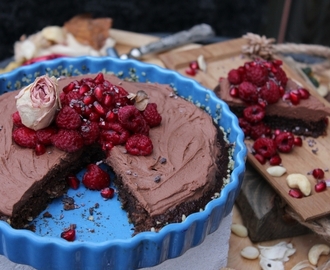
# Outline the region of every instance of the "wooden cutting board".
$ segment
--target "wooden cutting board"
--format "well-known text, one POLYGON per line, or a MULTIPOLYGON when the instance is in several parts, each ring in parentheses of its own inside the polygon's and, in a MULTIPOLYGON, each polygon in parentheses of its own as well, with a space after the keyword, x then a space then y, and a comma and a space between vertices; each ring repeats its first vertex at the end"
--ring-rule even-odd
MULTIPOLYGON (((325 171, 325 179, 330 179, 330 172, 328 171, 330 158, 330 136, 324 136, 316 139, 310 138, 303 138, 303 146, 294 148, 292 152, 288 154, 281 154, 282 162, 283 166, 287 169, 287 173, 281 177, 273 177, 267 173, 268 164, 261 165, 248 150, 248 160, 257 170, 270 184, 281 197, 300 215, 303 220, 307 221, 328 215, 330 212, 330 189, 320 193, 317 193, 313 190, 310 196, 299 199, 293 198, 288 195, 289 189, 286 183, 286 178, 288 174, 295 173, 300 173, 306 175, 314 188, 316 181, 312 176, 307 174, 315 168, 321 168, 325 171)), ((197 60, 198 56, 203 55, 207 65, 206 72, 199 71, 193 78, 209 89, 214 89, 217 85, 220 77, 227 77, 228 71, 241 65, 245 62, 252 60, 245 56, 241 55, 241 49, 242 45, 246 44, 246 40, 241 38, 209 45, 194 49, 175 52, 168 52, 159 56, 167 68, 173 69, 186 76, 189 76, 184 72, 188 67, 190 62, 197 60)), ((297 72, 284 63, 283 68, 289 77, 301 83, 307 90, 310 86, 299 76, 297 72)), ((312 95, 316 96, 321 102, 329 106, 328 102, 322 98, 314 91, 310 91, 312 95)), ((251 149, 253 141, 246 140, 247 149, 251 149)), ((327 134, 330 134, 330 127, 328 127, 327 134)))

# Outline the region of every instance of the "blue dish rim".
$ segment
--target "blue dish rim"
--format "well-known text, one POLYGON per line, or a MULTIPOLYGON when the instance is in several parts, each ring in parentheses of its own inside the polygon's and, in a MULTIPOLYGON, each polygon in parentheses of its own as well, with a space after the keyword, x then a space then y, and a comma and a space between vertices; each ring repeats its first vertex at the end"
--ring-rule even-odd
POLYGON ((123 76, 128 75, 133 69, 138 70, 140 81, 147 80, 151 82, 156 82, 151 75, 162 74, 162 80, 157 79, 157 83, 178 83, 192 87, 200 91, 206 91, 211 101, 220 105, 222 112, 231 121, 230 126, 231 142, 235 141, 235 165, 230 177, 230 182, 222 189, 220 197, 209 202, 203 211, 189 215, 184 222, 176 224, 170 224, 166 226, 158 233, 150 232, 143 232, 129 239, 121 240, 113 240, 100 243, 86 242, 67 242, 62 239, 41 237, 27 230, 15 230, 5 222, 0 222, 0 234, 2 241, 0 252, 12 261, 30 265, 37 268, 42 268, 50 263, 43 262, 46 258, 57 265, 73 267, 85 265, 86 259, 102 258, 101 266, 110 265, 112 256, 108 253, 130 250, 129 254, 132 261, 127 264, 126 268, 115 268, 119 269, 132 269, 157 265, 167 259, 178 257, 189 249, 202 243, 206 236, 214 231, 219 227, 221 220, 231 212, 235 200, 238 195, 243 179, 247 149, 244 143, 244 135, 238 124, 237 118, 229 109, 227 104, 217 98, 213 91, 207 89, 196 81, 173 71, 158 66, 129 59, 123 60, 107 57, 80 57, 76 58, 60 58, 21 67, 5 74, 0 74, 0 87, 6 87, 6 91, 10 91, 30 82, 29 80, 46 73, 57 76, 66 75, 78 75, 82 74, 113 71, 117 75, 123 71, 123 76), (146 254, 141 258, 133 258, 144 253, 146 249, 156 246, 161 248, 153 258, 146 258, 146 254), (30 247, 40 251, 47 247, 52 251, 42 255, 34 255, 27 251, 30 247), (163 249, 173 240, 181 242, 180 247, 164 252, 163 249), (62 260, 68 259, 67 264, 57 263, 52 256, 51 252, 56 252, 62 260), (69 257, 64 253, 77 255, 77 252, 86 255, 86 258, 73 259, 69 257), (201 231, 187 242, 184 235, 195 234, 197 230, 201 231), (17 85, 17 78, 22 78, 21 85, 17 85), (89 250, 93 250, 93 255, 87 255, 89 250), (143 251, 141 251, 140 243, 143 243, 143 251), (18 249, 17 243, 23 247, 18 249), (145 78, 143 73, 148 74, 145 78), (62 71, 60 67, 65 67, 62 71))

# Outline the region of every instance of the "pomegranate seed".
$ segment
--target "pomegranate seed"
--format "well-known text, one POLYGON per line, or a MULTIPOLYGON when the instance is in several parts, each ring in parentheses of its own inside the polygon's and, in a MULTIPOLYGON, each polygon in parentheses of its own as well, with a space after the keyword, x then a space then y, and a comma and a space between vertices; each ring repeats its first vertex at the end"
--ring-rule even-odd
POLYGON ((302 146, 302 141, 301 137, 295 137, 294 140, 294 145, 297 146, 302 146))
POLYGON ((88 92, 89 90, 90 92, 90 88, 87 84, 83 84, 79 89, 79 94, 82 95, 88 92))
POLYGON ((292 90, 294 91, 291 91, 289 95, 290 95, 290 100, 293 105, 295 105, 299 104, 300 100, 300 96, 299 92, 292 90))
POLYGON ((312 171, 312 175, 313 175, 315 179, 320 179, 324 178, 324 171, 322 169, 318 168, 317 168, 312 171))
POLYGON ((268 107, 267 106, 267 102, 265 100, 259 99, 258 102, 258 104, 264 108, 268 107))
POLYGON ((278 87, 280 94, 280 96, 283 97, 285 93, 285 90, 283 86, 279 86, 279 89, 278 87))
POLYGON ((309 91, 303 88, 299 88, 298 91, 300 95, 301 99, 308 99, 310 95, 309 91))
POLYGON ((67 178, 67 182, 69 186, 73 189, 77 190, 79 187, 80 183, 77 177, 73 175, 69 175, 67 178))
POLYGON ((237 98, 239 97, 239 92, 237 87, 234 87, 230 89, 230 96, 237 98))
POLYGON ((302 198, 304 196, 302 192, 298 189, 290 189, 289 191, 289 195, 294 198, 302 198))
POLYGON ((83 97, 83 102, 85 105, 89 105, 93 103, 95 100, 94 96, 88 95, 87 95, 83 97))
POLYGON ((325 182, 326 181, 319 181, 315 186, 315 188, 314 186, 316 192, 321 192, 325 190, 326 190, 327 186, 325 182))
POLYGON ((187 68, 185 71, 186 74, 191 76, 195 76, 196 74, 196 70, 195 69, 187 68))
POLYGON ((106 94, 104 97, 104 99, 103 104, 108 107, 110 107, 112 105, 113 101, 113 96, 109 94, 106 94))
POLYGON ((38 143, 37 143, 35 148, 35 152, 37 156, 43 155, 46 151, 46 149, 45 145, 38 143))
POLYGON ((70 82, 68 85, 63 88, 63 92, 66 93, 68 93, 74 89, 75 87, 76 86, 74 82, 70 82))
POLYGON ((117 114, 113 113, 115 112, 110 111, 106 114, 105 119, 106 121, 110 122, 114 122, 117 118, 117 114))
POLYGON ((110 142, 106 142, 102 144, 102 150, 104 151, 111 150, 113 148, 113 144, 110 142))
POLYGON ((61 238, 65 239, 66 240, 71 242, 75 240, 75 236, 76 234, 75 229, 71 228, 67 230, 62 232, 61 234, 61 238))
POLYGON ((99 102, 102 102, 103 98, 103 90, 102 86, 98 85, 100 86, 97 86, 94 90, 94 94, 96 98, 99 102))
POLYGON ((260 164, 264 165, 266 163, 266 159, 261 155, 259 154, 255 154, 254 157, 258 160, 260 164))
POLYGON ((102 189, 100 192, 101 196, 106 199, 110 199, 113 198, 114 194, 114 189, 110 187, 109 187, 102 189))
POLYGON ((275 155, 271 157, 269 161, 270 165, 274 166, 276 165, 280 165, 282 161, 279 155, 275 155))
POLYGON ((91 114, 92 110, 90 106, 86 106, 82 107, 82 115, 83 115, 87 117, 91 114))
POLYGON ((91 112, 88 117, 88 119, 92 122, 98 122, 100 120, 100 116, 99 114, 95 112, 91 112))
POLYGON ((93 104, 95 109, 95 112, 99 114, 101 116, 105 115, 106 113, 105 109, 103 107, 99 102, 95 101, 93 104))
POLYGON ((104 82, 104 78, 103 73, 98 73, 96 77, 94 78, 94 82, 97 84, 102 84, 104 82))
POLYGON ((189 63, 189 67, 194 70, 200 69, 199 68, 199 66, 197 61, 193 61, 189 63))

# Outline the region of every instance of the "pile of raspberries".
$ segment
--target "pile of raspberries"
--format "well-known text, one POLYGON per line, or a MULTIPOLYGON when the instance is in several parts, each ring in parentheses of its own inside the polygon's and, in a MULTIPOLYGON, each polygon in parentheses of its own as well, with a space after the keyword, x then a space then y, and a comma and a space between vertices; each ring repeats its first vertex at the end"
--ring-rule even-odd
POLYGON ((281 159, 278 152, 288 153, 293 149, 294 145, 298 146, 302 146, 302 138, 294 136, 292 132, 279 130, 273 131, 263 122, 266 113, 265 110, 266 106, 276 103, 281 99, 285 100, 293 105, 298 105, 301 99, 307 99, 310 94, 306 89, 300 88, 293 90, 285 91, 288 80, 286 74, 282 68, 282 61, 278 60, 266 61, 261 59, 257 59, 246 63, 238 68, 230 70, 228 74, 228 80, 230 84, 230 96, 243 100, 247 104, 240 118, 239 116, 239 124, 243 131, 245 136, 254 140, 253 148, 255 157, 261 164, 265 164, 268 159, 271 165, 277 165, 281 164, 281 159))
POLYGON ((122 87, 115 85, 104 79, 103 73, 99 73, 95 78, 85 78, 73 81, 63 88, 63 92, 59 95, 62 107, 58 112, 52 125, 43 129, 35 131, 23 125, 18 112, 15 112, 12 117, 14 125, 13 134, 13 140, 19 145, 23 147, 35 149, 37 155, 45 154, 47 146, 52 145, 65 152, 74 152, 80 149, 85 145, 90 145, 94 143, 99 143, 104 151, 109 151, 116 145, 124 145, 128 153, 134 155, 151 155, 153 148, 152 142, 149 137, 149 132, 150 128, 160 125, 162 118, 158 112, 156 103, 149 103, 144 111, 139 111, 134 105, 134 101, 128 98, 129 93, 122 87))

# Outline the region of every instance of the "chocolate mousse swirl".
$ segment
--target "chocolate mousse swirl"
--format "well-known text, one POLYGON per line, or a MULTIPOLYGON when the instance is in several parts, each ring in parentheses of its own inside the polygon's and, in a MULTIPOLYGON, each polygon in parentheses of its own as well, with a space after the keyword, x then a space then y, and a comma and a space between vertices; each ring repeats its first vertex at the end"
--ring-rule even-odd
POLYGON ((221 149, 214 147, 217 141, 217 130, 214 126, 212 118, 204 111, 191 103, 173 95, 173 89, 168 86, 156 84, 130 84, 118 81, 127 91, 135 93, 142 88, 149 96, 149 102, 157 103, 157 108, 162 117, 162 122, 160 126, 150 129, 150 137, 154 146, 153 153, 149 156, 134 156, 127 154, 123 146, 117 146, 111 150, 110 156, 107 161, 113 168, 117 175, 125 175, 123 180, 141 204, 152 217, 163 213, 171 207, 175 207, 185 202, 197 199, 214 187, 217 171, 217 158, 220 154, 221 149), (128 169, 130 164, 135 164, 133 172, 128 169))

